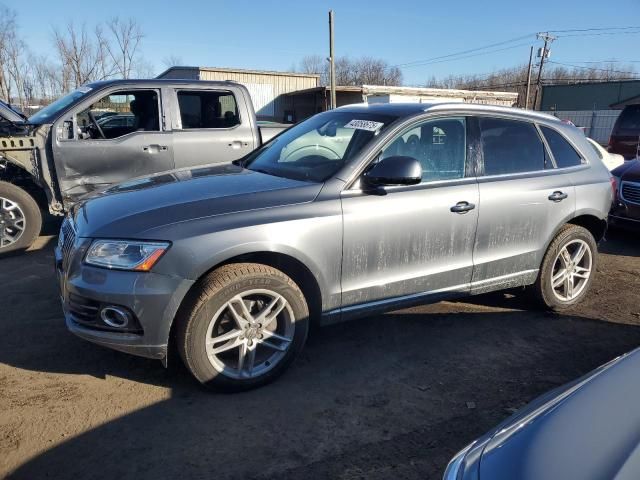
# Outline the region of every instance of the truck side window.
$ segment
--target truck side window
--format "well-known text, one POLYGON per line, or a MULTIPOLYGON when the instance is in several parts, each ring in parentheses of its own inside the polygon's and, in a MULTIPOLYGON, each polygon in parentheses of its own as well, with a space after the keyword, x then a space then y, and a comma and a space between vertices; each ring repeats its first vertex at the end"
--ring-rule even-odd
POLYGON ((177 94, 181 121, 183 130, 192 129, 217 129, 230 128, 239 124, 240 122, 236 100, 232 93, 227 91, 213 91, 200 90, 196 91, 179 91, 177 94))
POLYGON ((114 139, 136 131, 159 131, 159 112, 158 93, 153 90, 135 90, 131 91, 118 91, 105 96, 77 115, 77 122, 80 139, 114 139))

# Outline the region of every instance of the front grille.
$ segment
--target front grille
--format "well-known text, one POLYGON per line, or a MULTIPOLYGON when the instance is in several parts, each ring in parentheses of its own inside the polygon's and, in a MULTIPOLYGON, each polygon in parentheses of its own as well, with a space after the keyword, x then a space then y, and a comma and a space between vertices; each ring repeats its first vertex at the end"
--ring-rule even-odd
POLYGON ((623 200, 627 201, 627 202, 636 204, 640 204, 640 183, 624 182, 623 180, 621 190, 623 200))
POLYGON ((62 266, 64 271, 68 270, 71 254, 76 238, 76 233, 72 222, 69 218, 65 218, 61 227, 59 242, 59 246, 61 250, 62 260, 62 266))

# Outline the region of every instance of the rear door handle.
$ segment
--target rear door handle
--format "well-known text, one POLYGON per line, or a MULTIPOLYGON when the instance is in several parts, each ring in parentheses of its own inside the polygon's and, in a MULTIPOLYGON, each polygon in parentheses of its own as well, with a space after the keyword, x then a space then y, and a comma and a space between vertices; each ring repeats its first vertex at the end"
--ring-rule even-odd
POLYGON ((450 208, 450 211, 455 213, 464 214, 471 210, 475 209, 475 204, 464 201, 460 202, 450 208))
POLYGON ((548 199, 555 202, 559 202, 567 198, 568 196, 567 194, 561 191, 556 191, 549 195, 548 199))

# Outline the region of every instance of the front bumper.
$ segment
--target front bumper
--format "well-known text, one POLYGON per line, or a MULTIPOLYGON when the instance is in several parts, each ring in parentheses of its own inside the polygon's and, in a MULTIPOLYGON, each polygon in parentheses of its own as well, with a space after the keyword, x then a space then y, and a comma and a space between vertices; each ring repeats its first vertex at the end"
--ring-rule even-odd
POLYGON ((63 259, 63 251, 59 246, 55 251, 55 262, 61 297, 67 328, 76 335, 91 342, 113 349, 148 358, 161 359, 166 357, 170 329, 178 308, 186 294, 193 284, 192 280, 149 272, 145 273, 111 270, 86 265, 81 261, 91 240, 80 238, 75 241, 73 248, 67 253, 68 259, 63 259), (98 317, 95 326, 88 325, 86 318, 81 319, 75 314, 70 298, 81 298, 101 308, 106 305, 114 305, 128 309, 133 315, 141 327, 136 332, 120 331, 102 325, 98 317))

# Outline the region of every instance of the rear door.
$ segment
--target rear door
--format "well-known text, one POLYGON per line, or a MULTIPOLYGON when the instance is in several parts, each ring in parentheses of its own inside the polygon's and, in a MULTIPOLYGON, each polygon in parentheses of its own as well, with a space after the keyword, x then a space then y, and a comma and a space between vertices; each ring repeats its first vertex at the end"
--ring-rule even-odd
POLYGON ((61 191, 65 200, 72 201, 91 191, 135 177, 168 170, 174 167, 173 156, 172 133, 166 130, 163 120, 164 110, 160 89, 150 88, 124 88, 110 89, 85 101, 56 121, 53 127, 52 148, 61 191), (109 122, 109 117, 133 118, 132 122, 109 122))
POLYGON ((247 105, 247 101, 239 90, 233 89, 205 88, 182 88, 173 90, 175 110, 173 117, 174 142, 176 167, 183 167, 228 162, 241 158, 256 148, 256 129, 252 113, 247 105))
POLYGON ((575 191, 569 169, 557 169, 552 157, 548 153, 540 131, 534 123, 506 118, 477 117, 481 140, 482 160, 478 178, 480 197, 478 224, 474 253, 473 288, 478 289, 496 284, 504 286, 530 283, 535 279, 546 247, 554 231, 574 214, 575 208, 575 191))

